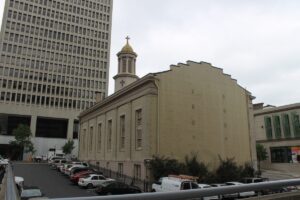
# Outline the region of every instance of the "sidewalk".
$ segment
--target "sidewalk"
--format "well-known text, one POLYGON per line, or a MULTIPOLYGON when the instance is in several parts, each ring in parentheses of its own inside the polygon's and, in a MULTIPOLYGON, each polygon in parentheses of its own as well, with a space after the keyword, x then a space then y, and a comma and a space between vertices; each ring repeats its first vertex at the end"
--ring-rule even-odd
POLYGON ((269 180, 278 180, 287 179, 300 178, 300 174, 284 172, 280 171, 270 170, 262 170, 262 177, 269 178, 269 180))

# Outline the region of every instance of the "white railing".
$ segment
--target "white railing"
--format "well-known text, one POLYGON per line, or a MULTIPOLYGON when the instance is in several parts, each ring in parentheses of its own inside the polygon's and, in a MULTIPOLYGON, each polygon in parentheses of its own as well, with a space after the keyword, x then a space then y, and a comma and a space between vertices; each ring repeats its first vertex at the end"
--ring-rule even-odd
MULTIPOLYGON (((259 183, 246 184, 242 185, 234 186, 225 186, 213 188, 199 189, 188 190, 172 192, 143 193, 139 194, 116 195, 110 196, 105 196, 83 197, 61 198, 54 198, 51 200, 162 200, 177 200, 200 199, 203 197, 215 196, 220 195, 237 193, 249 191, 260 191, 270 189, 278 189, 289 186, 296 186, 300 185, 300 179, 289 179, 287 180, 271 181, 259 183)), ((15 183, 11 165, 6 165, 6 187, 5 200, 19 200, 19 195, 15 183)))
POLYGON ((201 199, 201 197, 206 197, 220 195, 236 193, 250 191, 259 191, 267 189, 278 189, 283 187, 300 185, 300 179, 287 179, 289 180, 272 181, 257 183, 248 184, 235 186, 224 186, 215 188, 199 189, 171 192, 144 193, 138 194, 121 195, 107 196, 84 197, 62 198, 56 198, 51 200, 180 200, 197 199, 201 199))

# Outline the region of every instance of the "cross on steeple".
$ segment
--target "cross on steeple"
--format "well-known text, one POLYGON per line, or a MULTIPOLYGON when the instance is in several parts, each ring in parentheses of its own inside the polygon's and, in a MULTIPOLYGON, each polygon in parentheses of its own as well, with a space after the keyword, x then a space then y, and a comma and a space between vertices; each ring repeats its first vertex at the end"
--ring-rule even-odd
POLYGON ((130 37, 128 35, 125 39, 126 39, 128 44, 130 37))
POLYGON ((120 83, 122 87, 124 86, 125 82, 124 80, 121 80, 120 83))

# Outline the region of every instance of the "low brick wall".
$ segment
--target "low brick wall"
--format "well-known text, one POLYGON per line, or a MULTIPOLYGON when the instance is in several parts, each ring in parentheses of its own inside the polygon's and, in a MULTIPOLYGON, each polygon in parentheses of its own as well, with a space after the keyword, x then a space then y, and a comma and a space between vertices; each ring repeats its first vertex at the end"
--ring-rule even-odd
POLYGON ((248 198, 245 200, 299 200, 300 198, 300 192, 288 192, 284 193, 280 193, 274 194, 269 195, 259 196, 248 198))
POLYGON ((281 172, 290 174, 295 177, 300 177, 300 164, 298 163, 272 163, 265 161, 266 162, 262 162, 261 165, 262 171, 263 169, 270 170, 281 171, 281 172))

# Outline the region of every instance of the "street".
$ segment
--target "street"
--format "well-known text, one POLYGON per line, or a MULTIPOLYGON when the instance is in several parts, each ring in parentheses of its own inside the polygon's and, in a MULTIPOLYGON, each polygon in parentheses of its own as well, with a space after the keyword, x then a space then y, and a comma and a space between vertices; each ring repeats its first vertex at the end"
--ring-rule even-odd
POLYGON ((49 165, 45 164, 32 163, 28 163, 14 162, 13 165, 13 171, 15 176, 20 176, 24 178, 25 186, 35 186, 39 187, 46 197, 53 198, 73 197, 92 196, 97 195, 93 191, 78 187, 78 186, 71 183, 67 177, 63 175, 59 172, 51 169, 49 165))

